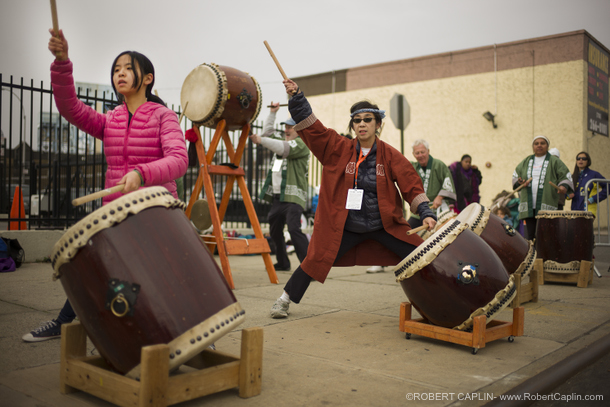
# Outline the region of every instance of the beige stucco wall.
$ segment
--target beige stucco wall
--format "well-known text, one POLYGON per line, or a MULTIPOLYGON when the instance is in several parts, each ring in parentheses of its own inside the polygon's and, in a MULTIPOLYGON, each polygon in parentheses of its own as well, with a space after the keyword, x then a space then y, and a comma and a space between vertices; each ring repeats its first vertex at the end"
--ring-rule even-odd
MULTIPOLYGON (((341 133, 346 131, 350 105, 365 98, 386 110, 387 119, 381 137, 400 150, 400 131, 394 127, 389 116, 390 100, 395 93, 405 94, 411 109, 411 121, 405 132, 405 155, 412 161, 411 144, 417 138, 428 139, 432 156, 449 164, 460 159, 463 154, 470 154, 482 172, 481 201, 482 205, 490 205, 494 196, 503 190, 510 190, 512 173, 516 165, 532 151, 531 147, 533 135, 544 134, 551 140, 551 147, 559 148, 562 161, 572 170, 575 163, 574 157, 580 150, 588 150, 592 156, 593 168, 608 177, 610 172, 610 140, 598 135, 587 141, 591 136, 586 124, 586 62, 576 61, 472 75, 315 96, 308 98, 317 117, 327 126, 341 133), (481 115, 486 111, 496 113, 497 129, 481 115), (492 165, 488 168, 484 164, 488 162, 492 165)), ((316 171, 314 162, 310 176, 313 185, 317 185, 316 171)))

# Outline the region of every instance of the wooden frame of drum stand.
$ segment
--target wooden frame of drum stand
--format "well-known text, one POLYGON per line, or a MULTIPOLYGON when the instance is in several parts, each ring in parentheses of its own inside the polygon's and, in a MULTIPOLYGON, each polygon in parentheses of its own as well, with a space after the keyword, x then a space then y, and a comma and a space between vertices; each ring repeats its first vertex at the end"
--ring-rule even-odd
POLYGON ((86 356, 86 333, 81 323, 62 324, 61 347, 60 393, 67 394, 82 391, 119 406, 163 407, 187 401, 237 387, 241 398, 248 398, 261 394, 263 339, 263 328, 249 328, 242 330, 241 353, 240 358, 221 352, 207 349, 195 356, 184 365, 195 369, 192 371, 169 375, 169 346, 164 344, 143 347, 141 355, 141 376, 139 380, 132 379, 111 371, 104 359, 99 356, 86 356))
POLYGON ((534 269, 538 270, 539 275, 543 277, 539 279, 539 284, 543 286, 545 282, 559 282, 576 283, 578 288, 587 288, 588 284, 592 284, 593 274, 593 263, 585 260, 580 261, 580 270, 576 273, 555 273, 544 271, 544 263, 543 259, 536 259, 534 265, 534 269))
POLYGON ((485 314, 473 318, 473 325, 472 332, 467 332, 438 326, 430 324, 423 318, 411 319, 411 302, 402 302, 400 308, 400 314, 399 327, 400 331, 406 333, 406 338, 410 340, 411 334, 415 334, 426 337, 467 346, 472 347, 472 354, 476 354, 480 348, 484 348, 488 342, 507 337, 509 342, 513 342, 515 336, 522 336, 524 332, 524 307, 518 307, 513 309, 513 321, 509 322, 494 320, 487 323, 485 314))
POLYGON ((275 284, 279 283, 271 257, 271 250, 267 241, 263 235, 251 198, 244 179, 245 173, 240 164, 250 129, 249 123, 243 126, 236 151, 234 149, 226 129, 226 122, 223 118, 217 125, 207 153, 204 148, 199 127, 194 124, 193 129, 197 135, 196 148, 198 158, 200 165, 200 171, 192 193, 185 213, 189 220, 193 205, 198 198, 203 187, 208 200, 209 210, 213 226, 213 242, 203 236, 210 251, 214 254, 214 247, 217 247, 223 273, 231 290, 235 288, 227 255, 261 254, 271 283, 275 284), (256 239, 225 240, 221 226, 226 212, 235 180, 238 183, 246 210, 256 239), (217 207, 212 182, 210 175, 228 175, 227 183, 219 207, 217 207), (224 142, 231 162, 231 166, 221 165, 212 165, 212 161, 221 138, 224 142))
POLYGON ((511 308, 517 308, 522 304, 528 302, 538 303, 539 294, 539 288, 542 272, 537 269, 534 263, 529 275, 529 283, 522 283, 523 278, 520 273, 514 273, 515 279, 516 294, 510 305, 511 308))

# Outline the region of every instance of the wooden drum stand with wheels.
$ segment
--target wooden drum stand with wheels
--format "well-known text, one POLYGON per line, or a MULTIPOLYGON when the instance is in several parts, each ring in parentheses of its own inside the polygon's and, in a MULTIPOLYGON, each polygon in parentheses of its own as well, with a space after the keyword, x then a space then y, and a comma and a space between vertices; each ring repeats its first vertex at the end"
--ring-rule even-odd
POLYGON ((275 284, 279 283, 270 253, 270 247, 262 232, 245 180, 245 172, 240 166, 250 127, 249 123, 243 126, 236 151, 233 147, 226 129, 226 122, 223 118, 218 123, 207 154, 205 151, 198 126, 194 125, 193 129, 197 135, 196 148, 200 166, 200 171, 186 210, 186 216, 190 218, 193 205, 197 200, 203 187, 209 203, 209 211, 213 226, 213 237, 203 237, 212 254, 217 247, 223 273, 230 288, 235 288, 227 255, 261 254, 271 283, 275 284), (235 180, 237 181, 250 222, 256 239, 225 240, 221 226, 227 209, 235 180), (224 175, 228 177, 220 205, 217 208, 211 175, 224 175), (211 165, 221 137, 225 143, 228 155, 231 160, 230 165, 211 165))
POLYGON ((262 328, 250 328, 242 330, 241 358, 210 349, 204 350, 184 365, 191 367, 191 371, 169 375, 169 346, 164 344, 143 347, 141 355, 141 377, 136 380, 111 371, 101 356, 86 356, 86 332, 80 323, 62 324, 61 350, 60 392, 66 395, 80 390, 119 406, 163 407, 183 402, 233 388, 239 387, 239 397, 248 398, 261 394, 263 334, 262 328))
POLYGON ((462 331, 438 326, 428 323, 422 318, 416 319, 412 319, 411 314, 411 303, 407 302, 402 302, 400 308, 400 313, 399 328, 401 332, 405 332, 407 340, 411 338, 411 334, 415 334, 426 337, 467 346, 472 347, 472 354, 476 354, 480 348, 484 348, 488 342, 507 337, 509 342, 513 342, 515 336, 522 336, 524 331, 524 307, 513 308, 513 321, 509 322, 494 320, 487 323, 485 315, 476 316, 473 323, 472 332, 462 331))

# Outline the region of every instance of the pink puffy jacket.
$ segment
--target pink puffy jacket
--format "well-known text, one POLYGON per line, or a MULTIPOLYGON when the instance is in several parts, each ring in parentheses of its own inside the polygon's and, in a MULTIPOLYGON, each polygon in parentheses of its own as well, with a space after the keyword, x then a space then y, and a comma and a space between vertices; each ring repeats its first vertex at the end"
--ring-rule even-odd
MULTIPOLYGON (((60 114, 68 121, 83 131, 103 141, 105 154, 108 166, 106 174, 105 189, 115 186, 127 172, 137 169, 143 176, 145 186, 162 185, 177 199, 176 184, 174 180, 184 175, 188 165, 188 157, 184 137, 179 125, 176 113, 164 106, 154 102, 147 102, 140 106, 133 115, 130 124, 127 106, 123 104, 104 114, 97 112, 77 98, 72 73, 72 62, 68 61, 55 61, 51 66, 51 80, 55 101, 60 114)), ((103 197, 103 205, 121 196, 121 192, 103 197)))

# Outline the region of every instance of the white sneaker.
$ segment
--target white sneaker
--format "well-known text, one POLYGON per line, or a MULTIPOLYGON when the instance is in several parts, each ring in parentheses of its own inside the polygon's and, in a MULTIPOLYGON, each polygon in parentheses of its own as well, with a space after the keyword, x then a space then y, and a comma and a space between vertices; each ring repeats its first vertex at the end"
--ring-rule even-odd
POLYGON ((286 318, 289 314, 289 302, 286 302, 278 298, 273 305, 271 309, 271 317, 275 319, 284 318, 286 318))
POLYGON ((368 273, 381 273, 385 271, 385 266, 372 266, 365 271, 368 273))

